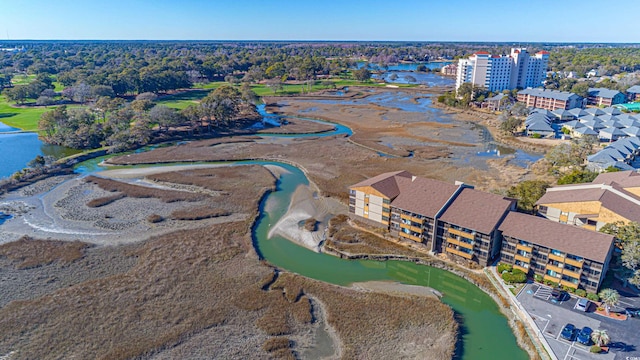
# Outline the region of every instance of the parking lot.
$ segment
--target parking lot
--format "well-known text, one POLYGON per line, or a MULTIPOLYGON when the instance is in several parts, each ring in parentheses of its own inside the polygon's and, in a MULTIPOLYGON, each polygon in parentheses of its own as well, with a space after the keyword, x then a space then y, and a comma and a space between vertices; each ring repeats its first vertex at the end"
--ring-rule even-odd
MULTIPOLYGON (((553 350, 558 359, 567 360, 589 359, 612 360, 619 360, 640 359, 640 318, 630 318, 625 321, 614 320, 595 314, 595 304, 591 303, 587 312, 583 312, 574 308, 577 302, 577 298, 568 298, 563 301, 557 301, 552 297, 550 288, 536 284, 527 284, 523 290, 516 297, 523 307, 531 316, 553 350), (594 329, 606 329, 611 339, 609 354, 590 354, 590 346, 580 344, 576 341, 568 341, 559 336, 566 323, 574 324, 578 330, 586 326, 594 329)), ((621 296, 620 309, 626 307, 640 308, 640 299, 636 297, 629 297, 621 296)))

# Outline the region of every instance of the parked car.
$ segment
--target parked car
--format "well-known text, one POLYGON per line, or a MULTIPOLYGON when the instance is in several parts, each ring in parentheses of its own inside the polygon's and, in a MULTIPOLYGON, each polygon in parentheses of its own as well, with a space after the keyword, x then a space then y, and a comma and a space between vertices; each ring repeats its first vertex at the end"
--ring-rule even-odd
POLYGON ((561 337, 566 340, 571 341, 573 341, 575 334, 576 329, 574 325, 570 323, 567 323, 561 332, 561 337))
POLYGON ((568 293, 566 291, 558 289, 553 289, 551 295, 552 299, 556 300, 557 301, 563 301, 569 299, 570 297, 568 293))
POLYGON ((581 311, 586 312, 588 309, 590 305, 590 301, 587 299, 583 298, 579 300, 578 301, 575 306, 576 309, 581 311))
POLYGON ((625 310, 625 314, 630 317, 633 317, 640 318, 640 309, 636 308, 626 308, 625 310))
POLYGON ((592 328, 587 327, 583 327, 581 331, 578 333, 577 337, 577 341, 582 344, 585 345, 589 345, 591 341, 591 336, 593 332, 592 328))

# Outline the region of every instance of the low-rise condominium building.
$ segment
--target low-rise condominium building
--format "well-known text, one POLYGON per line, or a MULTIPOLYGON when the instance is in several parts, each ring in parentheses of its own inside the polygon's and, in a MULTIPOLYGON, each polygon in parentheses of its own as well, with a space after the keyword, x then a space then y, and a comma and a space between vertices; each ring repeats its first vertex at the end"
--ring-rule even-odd
POLYGON ((500 261, 512 265, 530 275, 537 275, 550 282, 575 289, 580 288, 596 293, 605 276, 612 255, 614 240, 613 236, 558 223, 540 217, 514 212, 510 212, 498 228, 502 234, 502 244, 500 261))

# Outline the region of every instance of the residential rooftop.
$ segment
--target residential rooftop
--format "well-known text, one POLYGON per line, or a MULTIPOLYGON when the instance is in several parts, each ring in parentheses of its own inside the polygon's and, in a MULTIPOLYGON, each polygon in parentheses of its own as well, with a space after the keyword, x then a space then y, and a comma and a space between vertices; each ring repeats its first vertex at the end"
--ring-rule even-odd
POLYGON ((501 220, 504 213, 510 209, 515 200, 506 198, 502 196, 490 193, 480 191, 469 188, 464 188, 448 208, 444 212, 440 218, 443 221, 470 229, 478 231, 485 234, 490 234, 491 232, 501 220))
POLYGON ((614 240, 613 236, 588 230, 573 226, 560 223, 535 216, 514 212, 510 212, 499 227, 504 236, 508 236, 553 249, 602 263, 606 262, 611 247, 614 240))

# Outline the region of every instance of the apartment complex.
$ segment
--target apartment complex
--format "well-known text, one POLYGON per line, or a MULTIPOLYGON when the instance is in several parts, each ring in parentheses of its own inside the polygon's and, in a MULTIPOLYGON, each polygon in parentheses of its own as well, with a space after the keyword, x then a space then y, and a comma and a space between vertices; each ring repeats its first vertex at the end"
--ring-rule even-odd
POLYGON ((543 79, 545 79, 549 56, 549 52, 543 51, 539 52, 532 56, 523 48, 512 48, 510 55, 492 55, 487 52, 480 51, 475 53, 467 59, 460 59, 458 65, 457 71, 456 90, 464 83, 471 83, 475 86, 483 87, 491 91, 501 91, 507 89, 534 87, 542 86, 543 79))
POLYGON ((499 234, 496 228, 509 211, 515 209, 515 200, 496 195, 475 190, 470 186, 462 183, 450 184, 435 180, 411 176, 407 171, 382 174, 354 185, 350 187, 350 212, 381 225, 400 238, 421 244, 427 249, 436 253, 444 252, 486 266, 499 255, 499 234))
POLYGON ((587 104, 589 105, 602 106, 606 107, 626 102, 627 98, 624 94, 619 91, 615 90, 611 90, 606 88, 589 88, 588 93, 587 104))
POLYGON ((596 231, 608 223, 620 222, 627 223, 632 221, 640 222, 640 174, 634 171, 622 171, 601 174, 590 183, 566 185, 557 186, 547 189, 546 193, 536 203, 538 214, 552 221, 574 225, 590 230, 596 231))
POLYGON ((614 240, 613 236, 565 225, 542 218, 515 212, 510 212, 499 227, 502 234, 501 262, 510 264, 530 275, 540 275, 545 280, 576 289, 579 287, 591 292, 597 292, 599 286, 604 278, 612 255, 614 240))
POLYGON ((443 66, 441 70, 441 74, 447 76, 456 76, 457 74, 458 65, 454 63, 450 64, 443 66))
POLYGON ((518 92, 517 96, 517 100, 523 103, 528 107, 544 109, 551 111, 558 109, 563 109, 567 110, 577 108, 582 108, 584 104, 584 98, 573 93, 554 90, 542 89, 536 89, 528 88, 518 92))
MULTIPOLYGON (((511 264, 530 274, 538 274, 553 282, 570 287, 596 291, 607 269, 612 250, 613 237, 573 226, 565 225, 539 217, 515 212, 516 201, 494 194, 479 191, 468 185, 461 183, 452 184, 413 176, 407 170, 381 174, 351 186, 349 212, 387 230, 398 238, 414 242, 435 253, 444 253, 455 259, 466 260, 486 267, 496 260, 511 264)), ((617 175, 616 179, 628 185, 634 183, 628 190, 640 193, 640 182, 635 182, 640 175, 627 176, 617 175)), ((599 179, 606 182, 614 180, 609 173, 599 179)))

